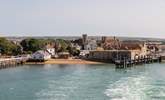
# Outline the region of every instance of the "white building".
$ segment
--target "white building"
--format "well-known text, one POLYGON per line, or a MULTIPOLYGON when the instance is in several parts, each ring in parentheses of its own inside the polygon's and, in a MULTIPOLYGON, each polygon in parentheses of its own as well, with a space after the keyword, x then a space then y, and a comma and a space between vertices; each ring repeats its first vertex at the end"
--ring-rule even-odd
POLYGON ((50 56, 54 56, 55 54, 55 48, 47 48, 46 51, 50 54, 52 55, 50 56))
POLYGON ((45 49, 51 56, 55 56, 55 44, 49 44, 45 45, 44 51, 45 49))
POLYGON ((50 59, 51 57, 51 56, 48 52, 43 50, 38 50, 40 51, 36 51, 36 52, 32 54, 31 59, 34 60, 40 60, 44 61, 50 59))
POLYGON ((88 34, 83 34, 82 37, 82 50, 96 50, 97 48, 97 43, 95 39, 89 39, 87 35, 88 34))
POLYGON ((83 58, 86 58, 86 54, 87 56, 89 54, 89 50, 81 50, 79 56, 83 58))
POLYGON ((96 40, 92 39, 94 40, 88 40, 87 44, 84 46, 84 49, 87 50, 96 50, 97 48, 97 44, 96 40))

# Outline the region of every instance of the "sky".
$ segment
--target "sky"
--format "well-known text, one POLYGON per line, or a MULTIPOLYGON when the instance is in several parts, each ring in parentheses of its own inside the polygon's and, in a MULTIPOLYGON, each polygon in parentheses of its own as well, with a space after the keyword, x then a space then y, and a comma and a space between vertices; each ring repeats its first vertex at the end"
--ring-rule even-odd
POLYGON ((85 33, 89 35, 105 35, 114 36, 145 37, 154 37, 165 38, 165 0, 0 0, 0 36, 72 36, 76 35, 77 36, 85 33))

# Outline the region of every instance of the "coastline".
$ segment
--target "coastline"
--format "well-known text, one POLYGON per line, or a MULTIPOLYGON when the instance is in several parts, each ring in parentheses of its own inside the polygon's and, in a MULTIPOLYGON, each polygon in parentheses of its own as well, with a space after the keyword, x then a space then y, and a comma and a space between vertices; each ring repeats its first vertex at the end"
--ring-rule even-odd
POLYGON ((80 59, 50 59, 50 60, 43 62, 27 62, 24 64, 106 64, 102 62, 91 61, 80 59))

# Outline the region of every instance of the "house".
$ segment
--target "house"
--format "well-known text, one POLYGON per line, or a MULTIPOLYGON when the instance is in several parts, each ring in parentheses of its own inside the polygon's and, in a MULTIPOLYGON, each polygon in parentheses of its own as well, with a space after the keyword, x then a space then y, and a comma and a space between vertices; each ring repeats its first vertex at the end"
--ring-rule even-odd
POLYGON ((47 51, 43 50, 38 50, 40 51, 36 51, 36 52, 32 54, 31 59, 31 60, 36 61, 43 61, 47 60, 51 58, 51 56, 47 51))
POLYGON ((77 44, 79 43, 71 43, 71 46, 77 50, 81 50, 81 46, 79 45, 77 44))
POLYGON ((163 45, 159 45, 159 47, 158 47, 160 52, 165 52, 165 45, 161 44, 163 45))
POLYGON ((62 59, 68 59, 70 56, 69 52, 60 52, 59 54, 58 52, 58 57, 62 59))
POLYGON ((102 37, 102 40, 101 47, 105 49, 103 50, 130 50, 132 54, 133 53, 134 53, 133 55, 135 54, 137 56, 144 56, 148 55, 148 50, 147 46, 145 42, 137 41, 121 41, 115 37, 102 37))
POLYGON ((45 50, 52 56, 56 55, 55 54, 55 46, 51 44, 47 44, 45 47, 45 50))
POLYGON ((107 37, 103 36, 101 42, 101 47, 105 49, 106 50, 116 50, 120 48, 121 44, 119 40, 120 39, 118 39, 115 37, 107 37))
POLYGON ((55 48, 47 48, 46 51, 52 56, 56 55, 55 54, 55 48))
POLYGON ((135 52, 132 52, 136 54, 135 55, 139 57, 148 55, 149 54, 148 49, 146 43, 138 43, 134 42, 136 43, 132 42, 127 43, 129 42, 122 42, 120 48, 120 50, 131 50, 135 52))
POLYGON ((79 55, 81 58, 85 58, 88 54, 89 56, 89 51, 87 50, 81 50, 79 55))
POLYGON ((90 41, 89 39, 84 47, 85 50, 96 50, 97 48, 97 44, 96 40, 92 39, 90 41))
POLYGON ((161 50, 164 50, 162 49, 163 45, 153 44, 147 44, 148 51, 151 53, 155 53, 161 50))

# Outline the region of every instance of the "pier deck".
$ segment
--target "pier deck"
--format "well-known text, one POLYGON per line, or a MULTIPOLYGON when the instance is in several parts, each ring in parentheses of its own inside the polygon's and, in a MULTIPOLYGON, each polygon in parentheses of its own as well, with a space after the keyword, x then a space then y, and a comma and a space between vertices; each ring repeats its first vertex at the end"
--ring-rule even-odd
POLYGON ((152 57, 154 58, 151 57, 149 58, 143 58, 132 60, 125 59, 123 60, 115 60, 115 62, 114 62, 116 66, 116 68, 125 68, 130 67, 134 65, 147 64, 153 63, 156 62, 161 62, 162 60, 162 58, 160 57, 152 57))
POLYGON ((12 67, 16 67, 15 66, 20 64, 24 64, 28 59, 27 57, 20 57, 18 58, 4 58, 0 59, 0 69, 12 67))

